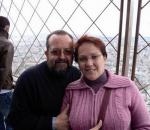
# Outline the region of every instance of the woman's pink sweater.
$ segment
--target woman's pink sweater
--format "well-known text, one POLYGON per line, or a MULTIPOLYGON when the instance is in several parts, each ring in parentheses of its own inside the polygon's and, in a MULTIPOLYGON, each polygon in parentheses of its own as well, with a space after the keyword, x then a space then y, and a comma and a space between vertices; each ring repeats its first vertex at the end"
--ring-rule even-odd
POLYGON ((107 71, 108 73, 108 80, 106 84, 102 87, 95 93, 92 88, 88 86, 82 78, 68 85, 64 98, 62 109, 67 105, 65 104, 69 104, 70 108, 69 116, 70 124, 72 130, 88 130, 95 126, 98 119, 99 114, 103 96, 106 89, 106 88, 110 88, 112 89, 112 93, 111 94, 110 99, 106 113, 105 119, 103 123, 103 130, 150 130, 150 116, 145 104, 145 103, 138 89, 133 82, 126 77, 124 77, 112 74, 111 73, 107 71))

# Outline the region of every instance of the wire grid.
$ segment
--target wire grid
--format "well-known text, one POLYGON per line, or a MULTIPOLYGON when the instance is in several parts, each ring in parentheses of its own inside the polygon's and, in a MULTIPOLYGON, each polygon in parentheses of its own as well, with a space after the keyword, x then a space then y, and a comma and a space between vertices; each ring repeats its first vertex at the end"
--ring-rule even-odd
MULTIPOLYGON (((15 80, 17 80, 18 76, 26 69, 45 60, 44 49, 45 51, 45 40, 47 35, 51 32, 57 29, 62 29, 67 31, 72 34, 75 39, 79 38, 82 34, 90 34, 95 35, 102 38, 106 44, 108 53, 108 58, 107 67, 115 72, 116 63, 117 55, 117 49, 119 30, 120 3, 120 1, 116 0, 105 0, 105 2, 100 3, 99 0, 91 0, 93 1, 85 0, 6 0, 0 0, 0 13, 6 16, 10 19, 11 25, 10 38, 14 44, 15 50, 15 54, 13 64, 13 75, 15 80)), ((139 76, 136 72, 136 81, 138 85, 140 85, 141 92, 145 95, 145 98, 150 106, 149 100, 150 96, 148 91, 150 86, 146 83, 145 85, 141 80, 141 72, 139 76)), ((146 50, 150 46, 148 41, 141 34, 140 36, 145 42, 145 46, 138 51, 139 55, 146 50)), ((139 59, 137 62, 137 68, 139 68, 143 65, 139 59)), ((149 5, 149 1, 144 4, 143 8, 149 5)), ((140 56, 143 57, 143 55, 140 56)))
POLYGON ((141 6, 140 10, 141 10, 140 26, 138 40, 139 38, 138 42, 137 55, 136 72, 135 71, 136 82, 138 85, 144 97, 146 102, 150 109, 150 64, 150 45, 150 33, 145 31, 148 30, 145 28, 150 28, 150 25, 146 23, 148 23, 150 22, 150 18, 148 18, 146 14, 150 11, 150 0, 143 0, 141 6), (144 26, 145 25, 147 26, 144 26))
MULTIPOLYGON (((107 45, 111 50, 110 52, 114 55, 114 59, 110 62, 115 68, 116 54, 117 40, 119 24, 120 3, 110 0, 105 1, 101 7, 95 3, 98 3, 98 0, 91 1, 85 0, 52 0, 19 0, 21 1, 16 0, 6 1, 2 0, 0 6, 0 10, 1 14, 4 14, 8 16, 11 22, 11 28, 10 37, 15 47, 15 53, 13 65, 13 73, 15 77, 18 77, 24 70, 33 65, 41 62, 46 59, 44 55, 45 45, 45 40, 48 33, 57 29, 63 29, 67 31, 73 35, 76 39, 80 36, 87 33, 94 32, 98 36, 103 38, 107 45), (106 22, 106 20, 112 20, 105 18, 105 15, 116 15, 117 19, 113 21, 116 28, 114 33, 110 38, 106 34, 111 35, 109 31, 102 27, 103 22, 106 22), (86 4, 91 5, 91 9, 88 13, 88 8, 86 8, 86 4), (111 14, 109 10, 113 10, 116 14, 111 14), (95 10, 94 12, 95 7, 97 10, 95 14, 95 10), (69 8, 70 4, 72 6, 69 8)), ((113 28, 113 24, 109 27, 113 28)))

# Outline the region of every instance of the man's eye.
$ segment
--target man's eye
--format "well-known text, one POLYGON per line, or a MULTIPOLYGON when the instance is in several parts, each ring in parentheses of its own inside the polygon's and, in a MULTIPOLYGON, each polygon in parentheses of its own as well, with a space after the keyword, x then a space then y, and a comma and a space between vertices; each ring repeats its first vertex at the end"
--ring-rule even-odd
POLYGON ((54 55, 58 55, 59 54, 59 50, 53 50, 50 52, 54 55))
POLYGON ((68 49, 64 49, 64 54, 67 55, 72 55, 72 50, 68 49))
POLYGON ((62 53, 67 56, 73 55, 71 54, 73 53, 72 49, 69 49, 65 48, 63 49, 54 49, 50 51, 51 54, 59 56, 60 54, 61 56, 61 52, 62 53))

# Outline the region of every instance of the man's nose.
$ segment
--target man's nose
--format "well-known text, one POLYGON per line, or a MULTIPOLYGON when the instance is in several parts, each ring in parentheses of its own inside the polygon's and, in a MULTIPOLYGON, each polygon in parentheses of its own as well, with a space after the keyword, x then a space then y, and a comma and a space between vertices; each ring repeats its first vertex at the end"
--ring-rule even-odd
POLYGON ((64 50, 61 50, 60 57, 60 58, 64 59, 65 57, 64 50))

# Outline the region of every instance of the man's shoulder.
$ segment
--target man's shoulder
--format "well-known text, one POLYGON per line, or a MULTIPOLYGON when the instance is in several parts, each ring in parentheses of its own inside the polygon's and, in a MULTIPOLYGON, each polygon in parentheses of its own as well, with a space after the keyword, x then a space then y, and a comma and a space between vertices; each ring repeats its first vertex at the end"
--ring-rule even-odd
POLYGON ((71 66, 70 69, 72 71, 79 71, 79 69, 77 67, 73 66, 71 66))
POLYGON ((75 76, 80 77, 81 76, 81 72, 80 71, 77 67, 73 66, 71 66, 69 70, 70 74, 75 76))
POLYGON ((30 77, 35 76, 39 76, 37 74, 39 73, 37 72, 41 70, 44 63, 45 62, 38 64, 37 64, 26 69, 20 76, 21 77, 25 77, 26 76, 30 77))
POLYGON ((43 76, 40 72, 42 69, 42 63, 35 65, 27 69, 21 74, 17 80, 16 84, 16 88, 18 91, 22 91, 23 88, 31 88, 38 87, 37 84, 40 84, 39 86, 41 86, 41 78, 42 80, 43 76))
POLYGON ((13 49, 15 47, 13 45, 8 39, 4 38, 2 38, 4 39, 0 38, 0 48, 7 49, 13 49))

